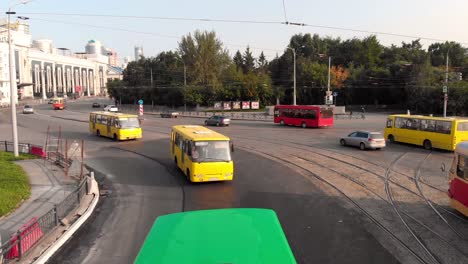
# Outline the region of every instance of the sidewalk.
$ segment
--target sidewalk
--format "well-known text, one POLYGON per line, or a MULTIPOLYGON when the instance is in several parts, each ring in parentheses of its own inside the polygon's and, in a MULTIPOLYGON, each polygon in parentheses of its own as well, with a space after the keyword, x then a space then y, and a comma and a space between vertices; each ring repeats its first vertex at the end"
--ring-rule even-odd
MULTIPOLYGON (((9 260, 18 263, 44 263, 56 252, 89 217, 94 210, 99 199, 99 190, 96 181, 91 177, 86 176, 86 180, 85 184, 79 184, 78 179, 71 177, 66 177, 63 169, 48 161, 39 159, 18 161, 15 163, 20 165, 29 177, 29 182, 31 186, 31 197, 25 201, 13 212, 5 216, 0 218, 0 245, 10 241, 11 235, 14 234, 29 221, 34 217, 39 218, 47 213, 46 221, 50 222, 54 222, 53 216, 49 213, 54 211, 60 221, 58 226, 47 223, 43 226, 39 223, 40 229, 44 236, 31 248, 26 250, 19 262, 14 259, 9 260), (69 213, 63 211, 65 207, 72 209, 69 213), (77 201, 77 194, 79 203, 74 208, 73 206, 77 201), (51 210, 57 205, 57 210, 51 210), (53 219, 49 219, 51 215, 53 219)), ((7 250, 0 255, 0 263, 9 262, 6 258, 7 250), (4 258, 2 262, 2 254, 4 258)), ((29 237, 25 237, 26 240, 35 238, 29 237)))
POLYGON ((55 204, 59 203, 72 192, 76 189, 78 182, 72 178, 66 178, 64 172, 54 165, 47 161, 38 159, 36 160, 26 160, 15 162, 21 166, 29 177, 31 188, 31 195, 29 199, 21 204, 21 206, 12 213, 4 217, 0 218, 0 231, 1 241, 7 241, 13 233, 17 232, 21 227, 33 217, 39 217, 53 208, 55 204))

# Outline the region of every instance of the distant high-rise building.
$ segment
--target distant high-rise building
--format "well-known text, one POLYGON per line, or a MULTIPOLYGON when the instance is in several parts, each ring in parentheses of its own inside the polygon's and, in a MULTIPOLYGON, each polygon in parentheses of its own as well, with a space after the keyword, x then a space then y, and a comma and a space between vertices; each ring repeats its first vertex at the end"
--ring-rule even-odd
POLYGON ((139 46, 135 46, 135 61, 138 61, 143 55, 144 57, 143 51, 143 47, 139 46))
POLYGON ((130 61, 131 63, 131 58, 130 56, 126 56, 122 59, 124 60, 122 67, 125 68, 126 68, 129 63, 130 61))
POLYGON ((109 65, 114 66, 118 66, 118 58, 117 54, 114 49, 110 48, 107 48, 106 51, 106 55, 109 56, 109 65))

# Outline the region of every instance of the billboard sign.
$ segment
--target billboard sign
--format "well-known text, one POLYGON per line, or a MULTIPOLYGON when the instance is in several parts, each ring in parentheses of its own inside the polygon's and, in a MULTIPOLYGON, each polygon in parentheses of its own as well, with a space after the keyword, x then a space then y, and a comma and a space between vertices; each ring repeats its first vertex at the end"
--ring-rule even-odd
POLYGON ((259 102, 257 101, 252 101, 251 104, 251 108, 254 109, 259 109, 259 102))
POLYGON ((222 102, 215 102, 214 104, 214 108, 217 109, 222 109, 222 102))
POLYGON ((236 101, 232 103, 232 108, 237 110, 240 109, 241 109, 241 102, 237 101, 236 101))
POLYGON ((248 101, 243 101, 242 104, 242 109, 250 109, 250 102, 248 101))
POLYGON ((231 102, 224 102, 223 105, 223 109, 226 110, 230 110, 231 108, 231 102))

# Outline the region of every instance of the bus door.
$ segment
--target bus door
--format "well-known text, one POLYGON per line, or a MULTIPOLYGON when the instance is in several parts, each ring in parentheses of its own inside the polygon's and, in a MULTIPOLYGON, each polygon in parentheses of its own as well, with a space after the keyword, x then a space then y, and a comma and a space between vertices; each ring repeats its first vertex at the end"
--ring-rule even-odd
POLYGON ((110 136, 113 134, 110 132, 112 132, 111 129, 114 119, 113 117, 109 117, 107 120, 107 135, 110 136))
POLYGON ((174 140, 175 142, 175 136, 173 130, 171 133, 171 153, 172 155, 176 154, 174 152, 175 144, 174 140))
POLYGON ((188 142, 188 141, 184 139, 182 145, 181 158, 181 162, 183 166, 184 167, 185 167, 185 163, 186 153, 188 142))

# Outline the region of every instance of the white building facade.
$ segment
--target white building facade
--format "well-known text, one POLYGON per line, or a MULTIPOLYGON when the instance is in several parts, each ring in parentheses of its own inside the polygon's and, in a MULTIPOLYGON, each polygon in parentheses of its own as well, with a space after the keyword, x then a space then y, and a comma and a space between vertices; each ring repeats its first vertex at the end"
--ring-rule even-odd
MULTIPOLYGON (((16 81, 18 89, 18 100, 37 98, 68 97, 102 95, 107 95, 106 86, 109 57, 100 52, 92 54, 84 53, 72 53, 67 49, 57 49, 53 47, 51 40, 44 39, 32 41, 32 37, 29 33, 29 25, 22 22, 17 22, 10 25, 12 35, 14 54, 14 58, 16 73, 16 81)), ((10 99, 9 62, 8 58, 9 54, 7 28, 6 23, 0 23, 0 104, 9 105, 10 99)))

